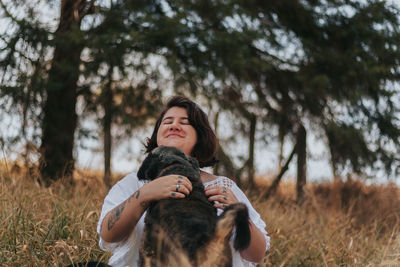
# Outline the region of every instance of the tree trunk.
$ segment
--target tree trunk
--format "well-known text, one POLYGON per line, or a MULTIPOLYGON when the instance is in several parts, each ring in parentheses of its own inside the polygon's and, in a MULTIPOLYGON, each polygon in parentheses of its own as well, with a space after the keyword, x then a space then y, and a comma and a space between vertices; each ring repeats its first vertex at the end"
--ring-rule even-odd
POLYGON ((334 182, 340 182, 342 180, 339 174, 338 173, 337 163, 332 159, 331 160, 331 165, 333 174, 334 182))
POLYGON ((255 140, 256 120, 256 115, 252 114, 250 118, 250 123, 249 142, 249 156, 247 164, 248 166, 248 184, 250 188, 254 188, 254 146, 255 140))
POLYGON ((296 186, 297 196, 297 202, 301 204, 304 200, 304 187, 306 183, 306 131, 303 125, 300 124, 297 130, 296 138, 297 170, 297 182, 296 186))
POLYGON ((224 175, 234 180, 239 187, 241 187, 241 180, 240 178, 242 169, 237 169, 229 157, 224 151, 220 145, 218 144, 217 154, 217 158, 219 161, 217 165, 217 170, 220 171, 224 172, 224 175))
POLYGON ((284 141, 286 133, 286 126, 283 122, 283 120, 282 119, 279 125, 279 148, 278 165, 278 169, 280 172, 282 168, 283 158, 283 153, 284 141))
POLYGON ((63 0, 61 7, 61 14, 58 28, 54 37, 54 54, 49 73, 46 91, 47 96, 44 105, 43 112, 41 154, 41 163, 40 170, 42 178, 46 185, 49 185, 52 180, 56 180, 60 178, 64 178, 71 183, 74 166, 73 150, 74 144, 74 137, 77 121, 77 117, 75 108, 77 99, 77 84, 79 73, 80 56, 82 49, 80 34, 81 34, 80 27, 81 19, 79 12, 83 1, 75 0, 63 0))
POLYGON ((112 87, 112 73, 114 67, 110 66, 108 82, 104 89, 105 90, 103 96, 104 97, 103 102, 104 113, 103 122, 104 147, 104 175, 103 179, 106 186, 109 188, 111 187, 111 161, 112 141, 111 126, 112 120, 112 116, 113 95, 111 85, 112 87))
POLYGON ((296 152, 296 145, 295 145, 285 164, 281 169, 280 172, 274 180, 270 187, 267 190, 262 197, 263 198, 268 198, 275 193, 284 174, 288 169, 289 167, 289 165, 293 157, 296 152))
MULTIPOLYGON (((214 122, 214 132, 218 139, 218 128, 219 113, 218 111, 215 115, 214 122)), ((213 174, 217 176, 220 171, 220 164, 218 161, 213 167, 213 174)), ((219 155, 218 157, 219 151, 218 153, 219 148, 217 150, 217 159, 219 162, 219 155)), ((218 146, 219 147, 219 143, 218 146)))
POLYGON ((338 166, 337 162, 338 162, 336 154, 334 150, 334 144, 331 143, 331 141, 329 141, 329 146, 330 150, 331 158, 330 160, 333 174, 334 182, 338 182, 341 181, 341 177, 338 174, 338 166))

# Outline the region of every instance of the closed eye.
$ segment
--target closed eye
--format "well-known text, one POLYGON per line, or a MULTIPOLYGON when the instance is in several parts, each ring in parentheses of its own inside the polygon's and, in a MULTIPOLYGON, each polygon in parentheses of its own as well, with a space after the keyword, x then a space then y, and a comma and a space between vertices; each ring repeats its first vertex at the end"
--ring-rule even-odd
POLYGON ((181 124, 186 125, 190 125, 190 123, 188 119, 187 118, 183 118, 181 121, 181 124))
POLYGON ((168 118, 166 118, 165 120, 164 118, 163 124, 171 124, 172 123, 172 119, 168 118))
MULTIPOLYGON (((182 118, 180 118, 179 123, 183 125, 191 125, 188 118, 184 117, 182 118)), ((172 124, 174 120, 172 117, 168 117, 164 119, 162 123, 164 125, 172 124)))

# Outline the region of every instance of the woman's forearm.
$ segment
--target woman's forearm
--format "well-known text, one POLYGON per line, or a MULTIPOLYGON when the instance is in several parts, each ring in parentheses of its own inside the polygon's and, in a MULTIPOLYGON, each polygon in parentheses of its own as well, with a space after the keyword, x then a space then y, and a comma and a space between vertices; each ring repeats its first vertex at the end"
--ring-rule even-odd
POLYGON ((251 239, 250 244, 248 248, 240 252, 241 256, 246 260, 253 262, 259 262, 263 259, 265 252, 266 248, 266 244, 265 235, 256 227, 252 221, 250 221, 250 227, 251 239))
POLYGON ((134 228, 147 208, 148 204, 152 201, 169 198, 183 198, 191 192, 192 186, 188 178, 180 175, 169 175, 160 177, 148 183, 143 186, 133 194, 125 201, 108 213, 103 220, 101 227, 101 237, 108 242, 116 242, 120 241, 128 236, 134 228), (178 183, 180 186, 178 191, 176 190, 178 183))
POLYGON ((148 205, 148 201, 143 193, 143 187, 133 194, 126 200, 107 214, 103 220, 101 226, 101 236, 105 241, 110 242, 116 242, 120 241, 129 235, 134 228, 146 209, 148 205))

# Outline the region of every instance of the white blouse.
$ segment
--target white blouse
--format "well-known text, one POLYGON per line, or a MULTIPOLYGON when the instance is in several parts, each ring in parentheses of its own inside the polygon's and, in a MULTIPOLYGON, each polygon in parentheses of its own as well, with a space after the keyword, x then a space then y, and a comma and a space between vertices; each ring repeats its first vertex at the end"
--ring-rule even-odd
MULTIPOLYGON (((131 266, 136 267, 139 259, 139 249, 140 243, 144 229, 144 218, 147 212, 145 212, 140 219, 129 237, 119 242, 113 243, 106 242, 100 237, 99 244, 100 248, 106 251, 109 251, 113 254, 109 260, 108 264, 115 267, 131 266)), ((97 227, 97 231, 99 235, 102 221, 107 214, 109 212, 130 197, 135 192, 146 183, 137 178, 136 172, 132 172, 126 176, 113 186, 105 198, 97 227)), ((266 225, 239 187, 230 179, 222 176, 220 176, 212 181, 204 183, 205 187, 216 185, 225 187, 230 189, 239 201, 245 204, 248 208, 250 218, 256 227, 265 235, 266 243, 266 248, 268 251, 270 244, 270 239, 265 229, 266 225)), ((256 264, 243 259, 238 251, 234 250, 231 241, 232 257, 233 267, 246 267, 255 266, 256 264)), ((218 216, 223 211, 218 208, 218 216)))

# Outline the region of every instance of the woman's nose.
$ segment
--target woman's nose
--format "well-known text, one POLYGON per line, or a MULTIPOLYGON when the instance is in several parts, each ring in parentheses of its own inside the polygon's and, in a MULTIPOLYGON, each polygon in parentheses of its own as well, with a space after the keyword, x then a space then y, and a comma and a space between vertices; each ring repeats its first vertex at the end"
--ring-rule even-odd
POLYGON ((173 122, 172 122, 170 126, 170 130, 179 130, 180 128, 179 124, 175 121, 173 122))

